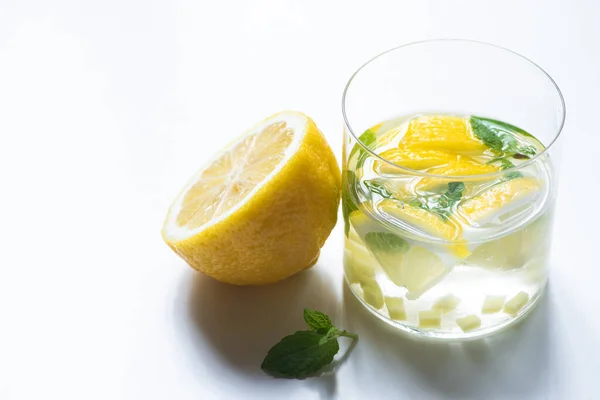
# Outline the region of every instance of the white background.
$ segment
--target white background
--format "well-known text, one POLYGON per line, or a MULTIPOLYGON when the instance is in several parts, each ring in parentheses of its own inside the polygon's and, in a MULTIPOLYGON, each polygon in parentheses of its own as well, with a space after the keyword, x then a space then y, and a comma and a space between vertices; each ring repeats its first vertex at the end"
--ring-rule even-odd
POLYGON ((596 1, 290 1, 158 1, 154 0, 44 1, 0 0, 0 399, 412 399, 599 399, 600 344, 598 236, 598 179, 600 59, 600 9, 596 1), (339 156, 341 144, 341 94, 346 80, 357 67, 376 53, 403 43, 435 37, 459 37, 487 41, 514 49, 539 63, 556 79, 566 98, 568 116, 563 135, 563 156, 549 295, 521 326, 480 342, 423 344, 397 335, 365 312, 341 285, 341 226, 333 232, 315 268, 276 285, 258 288, 240 288, 219 284, 192 271, 159 238, 163 217, 177 191, 208 156, 252 124, 281 109, 299 109, 314 118, 339 156), (302 327, 301 309, 311 306, 329 313, 336 324, 360 334, 360 343, 334 374, 302 381, 271 379, 258 369, 264 355, 282 336, 302 327))

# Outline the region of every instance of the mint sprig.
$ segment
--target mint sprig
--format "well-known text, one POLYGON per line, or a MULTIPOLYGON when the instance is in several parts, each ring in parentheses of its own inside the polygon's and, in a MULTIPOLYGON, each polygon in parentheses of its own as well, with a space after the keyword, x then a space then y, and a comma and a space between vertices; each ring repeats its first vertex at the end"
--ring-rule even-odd
POLYGON ((394 198, 394 197, 393 193, 388 190, 386 186, 382 183, 374 180, 364 180, 363 183, 371 193, 375 193, 384 198, 389 198, 387 199, 394 198))
POLYGON ((520 144, 513 133, 515 131, 521 133, 526 132, 511 125, 498 121, 480 117, 472 116, 470 119, 471 128, 475 136, 481 140, 497 154, 501 158, 506 158, 510 157, 518 159, 529 159, 537 154, 537 149, 533 146, 520 144))
POLYGON ((342 184, 343 186, 341 199, 342 207, 342 213, 344 221, 344 225, 345 233, 346 237, 348 237, 350 227, 349 218, 350 213, 358 209, 356 203, 354 194, 356 182, 357 179, 355 173, 349 170, 344 170, 342 174, 342 184))
POLYGON ((338 329, 333 326, 328 316, 321 312, 309 309, 304 309, 304 319, 312 330, 299 331, 285 337, 278 343, 270 349, 261 366, 262 370, 274 376, 280 377, 302 379, 313 375, 323 367, 331 363, 339 350, 338 337, 347 337, 357 340, 359 335, 338 329))
POLYGON ((312 330, 324 333, 327 333, 333 326, 328 316, 322 312, 310 309, 304 309, 304 319, 307 324, 312 330))
POLYGON ((464 182, 449 182, 447 191, 437 198, 431 199, 421 205, 420 207, 437 214, 445 221, 450 217, 454 205, 459 202, 463 195, 465 187, 464 182))

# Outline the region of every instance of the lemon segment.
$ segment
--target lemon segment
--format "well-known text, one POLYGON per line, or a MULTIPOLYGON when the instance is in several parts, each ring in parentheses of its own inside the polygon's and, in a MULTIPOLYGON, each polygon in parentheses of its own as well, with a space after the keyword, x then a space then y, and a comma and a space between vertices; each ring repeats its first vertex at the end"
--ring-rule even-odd
POLYGON ((427 234, 443 240, 451 241, 457 239, 460 235, 462 230, 460 226, 451 221, 445 222, 438 216, 424 209, 405 203, 387 199, 380 202, 377 206, 380 211, 417 229, 427 234))
POLYGON ((345 239, 344 262, 346 275, 350 283, 358 283, 374 279, 376 274, 375 267, 377 264, 377 260, 368 252, 364 246, 356 241, 349 239, 345 239))
POLYGON ((418 149, 434 149, 466 154, 473 153, 481 153, 488 149, 484 143, 473 135, 465 117, 442 115, 427 115, 415 118, 409 121, 407 131, 399 143, 399 147, 418 149))
POLYGON ((416 299, 446 276, 449 270, 438 256, 430 251, 420 246, 410 246, 407 241, 397 235, 390 232, 360 211, 354 211, 350 216, 351 225, 375 259, 376 264, 380 265, 390 280, 398 286, 408 289, 407 298, 416 299))
POLYGON ((550 237, 546 234, 550 220, 548 216, 542 216, 525 227, 520 229, 515 232, 501 238, 479 245, 465 261, 470 265, 488 269, 510 270, 524 267, 532 258, 538 258, 547 253, 550 242, 550 237))
MULTIPOLYGON (((415 170, 425 170, 429 168, 455 164, 459 162, 461 158, 460 155, 449 153, 443 150, 427 149, 414 149, 401 147, 389 149, 380 153, 381 157, 397 165, 415 170)), ((381 174, 393 174, 404 173, 406 172, 385 162, 377 161, 375 164, 376 171, 381 174)))
POLYGON ((220 281, 240 285, 273 283, 315 264, 321 248, 336 222, 341 186, 341 176, 334 154, 314 122, 304 114, 296 112, 282 112, 268 118, 247 131, 236 141, 225 148, 203 167, 188 183, 169 209, 162 231, 164 241, 192 267, 220 281))
POLYGON ((537 179, 523 177, 513 179, 496 184, 479 196, 473 197, 461 203, 458 208, 458 214, 471 225, 478 227, 483 225, 512 211, 526 204, 531 203, 534 198, 540 194, 541 184, 537 179))
MULTIPOLYGON (((496 166, 483 164, 467 159, 463 158, 455 163, 439 167, 432 168, 427 171, 428 173, 437 175, 454 176, 467 176, 494 173, 501 169, 496 166)), ((424 192, 438 192, 442 189, 445 189, 450 179, 426 177, 418 180, 415 189, 424 192)), ((473 181, 467 181, 465 183, 467 187, 472 186, 473 181)))
POLYGON ((445 245, 453 255, 461 259, 470 255, 470 252, 461 237, 462 229, 460 225, 451 219, 445 221, 440 217, 424 209, 407 204, 391 200, 384 200, 378 204, 378 209, 382 212, 398 220, 402 221, 408 225, 436 238, 457 243, 445 245))

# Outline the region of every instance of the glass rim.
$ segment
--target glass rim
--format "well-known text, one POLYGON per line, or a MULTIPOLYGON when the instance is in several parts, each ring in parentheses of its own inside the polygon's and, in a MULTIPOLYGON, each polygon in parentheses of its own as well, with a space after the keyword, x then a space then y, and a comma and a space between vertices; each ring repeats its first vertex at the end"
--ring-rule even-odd
POLYGON ((412 175, 417 175, 426 177, 459 180, 468 180, 476 178, 494 178, 509 173, 518 171, 532 164, 542 156, 547 154, 560 137, 565 123, 566 115, 566 105, 561 91, 554 79, 540 66, 528 58, 514 51, 501 46, 481 41, 466 39, 444 38, 440 39, 431 39, 412 42, 394 47, 378 54, 368 60, 357 69, 351 76, 345 86, 342 96, 342 112, 344 123, 351 135, 362 148, 366 152, 377 159, 396 168, 407 172, 412 175), (428 173, 399 165, 377 154, 362 142, 352 128, 348 120, 346 109, 346 101, 347 93, 355 77, 366 67, 374 61, 387 54, 406 47, 436 42, 458 42, 482 45, 506 52, 518 57, 527 62, 542 73, 554 87, 558 95, 561 107, 560 122, 551 142, 542 151, 523 163, 507 169, 490 173, 459 176, 452 176, 428 173))

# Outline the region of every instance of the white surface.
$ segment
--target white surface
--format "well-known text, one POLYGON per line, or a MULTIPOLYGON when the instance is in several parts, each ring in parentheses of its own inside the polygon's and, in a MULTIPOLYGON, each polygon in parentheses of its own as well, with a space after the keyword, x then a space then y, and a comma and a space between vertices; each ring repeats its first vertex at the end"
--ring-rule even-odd
POLYGON ((594 1, 534 2, 433 1, 341 2, 276 0, 247 2, 205 1, 33 1, 0 0, 0 223, 0 399, 350 399, 381 398, 420 399, 597 399, 600 364, 597 237, 598 161, 598 95, 600 87, 599 6, 594 1), (434 37, 460 37, 488 41, 514 49, 539 63, 557 80, 565 95, 568 110, 550 292, 536 312, 519 328, 479 343, 424 344, 396 335, 365 311, 341 288, 341 230, 338 225, 314 269, 276 285, 263 288, 239 288, 222 285, 196 274, 162 243, 159 232, 167 207, 178 191, 204 160, 244 129, 280 109, 299 109, 313 116, 339 154, 341 138, 340 98, 346 79, 367 58, 394 45, 434 37), (361 334, 359 345, 333 375, 304 381, 275 380, 261 373, 259 365, 268 348, 284 335, 302 327, 301 309, 308 306, 329 312, 337 324, 361 334))

